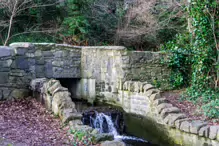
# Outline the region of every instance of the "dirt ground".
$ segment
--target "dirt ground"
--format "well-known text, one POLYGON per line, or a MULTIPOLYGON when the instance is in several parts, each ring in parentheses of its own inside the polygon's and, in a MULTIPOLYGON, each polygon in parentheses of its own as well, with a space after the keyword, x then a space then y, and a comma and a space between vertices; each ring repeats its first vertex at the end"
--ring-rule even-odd
POLYGON ((167 91, 162 93, 161 96, 165 97, 170 103, 176 107, 177 107, 191 119, 194 120, 203 120, 209 122, 210 125, 219 125, 219 120, 217 119, 210 119, 204 115, 202 110, 201 108, 201 104, 193 104, 193 103, 186 100, 180 100, 180 94, 184 91, 180 90, 177 90, 173 91, 167 91))
POLYGON ((58 118, 56 118, 47 111, 42 105, 32 98, 27 98, 29 99, 14 101, 8 101, 0 102, 0 145, 3 146, 67 146, 68 141, 67 132, 69 127, 62 127, 58 118))

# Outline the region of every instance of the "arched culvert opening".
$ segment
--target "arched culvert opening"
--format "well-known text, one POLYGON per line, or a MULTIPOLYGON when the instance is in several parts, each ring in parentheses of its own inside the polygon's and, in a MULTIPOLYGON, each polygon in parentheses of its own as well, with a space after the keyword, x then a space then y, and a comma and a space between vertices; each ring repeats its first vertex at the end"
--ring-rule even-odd
POLYGON ((69 92, 71 93, 71 97, 74 102, 83 100, 89 103, 90 104, 94 104, 96 97, 96 86, 95 79, 91 79, 73 78, 55 78, 60 81, 61 85, 66 88, 68 88, 69 92))
POLYGON ((57 81, 58 79, 63 87, 68 88, 69 92, 71 93, 71 97, 73 101, 79 99, 81 99, 80 88, 81 85, 80 82, 81 79, 79 78, 57 78, 57 81))

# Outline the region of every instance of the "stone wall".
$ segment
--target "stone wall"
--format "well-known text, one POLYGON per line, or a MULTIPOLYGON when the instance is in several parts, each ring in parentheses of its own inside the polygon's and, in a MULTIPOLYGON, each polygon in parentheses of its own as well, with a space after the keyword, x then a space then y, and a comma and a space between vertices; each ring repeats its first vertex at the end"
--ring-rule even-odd
POLYGON ((96 83, 96 91, 98 96, 100 92, 110 92, 115 93, 118 91, 118 87, 121 82, 130 81, 128 80, 137 81, 146 81, 153 84, 157 85, 157 86, 161 85, 162 89, 167 89, 169 86, 168 82, 170 73, 170 70, 165 66, 161 64, 161 58, 165 57, 166 55, 159 52, 152 52, 146 51, 142 52, 136 51, 128 51, 123 47, 116 46, 112 47, 82 47, 81 73, 82 78, 95 79, 96 83))
POLYGON ((35 58, 35 66, 36 72, 35 70, 36 76, 37 78, 41 77, 52 78, 80 78, 81 76, 81 71, 80 67, 81 59, 81 49, 78 47, 70 46, 66 45, 52 44, 33 44, 35 49, 35 51, 33 55, 35 58))
MULTIPOLYGON (((167 99, 161 96, 161 91, 157 89, 152 85, 145 82, 126 81, 125 83, 120 85, 118 90, 118 94, 113 94, 109 92, 104 92, 100 93, 105 97, 105 102, 122 107, 127 113, 129 113, 140 116, 145 118, 145 123, 147 130, 152 130, 151 135, 155 133, 158 134, 151 137, 155 137, 159 136, 160 139, 172 141, 175 144, 190 146, 191 145, 198 145, 202 146, 207 145, 219 145, 219 126, 213 126, 209 123, 203 121, 197 120, 193 120, 189 118, 182 112, 176 107, 169 103, 167 99), (149 128, 152 126, 154 129, 149 128), (164 135, 160 134, 163 133, 164 135)), ((153 142, 153 139, 149 140, 153 142)))
POLYGON ((168 84, 164 83, 169 77, 169 69, 160 64, 160 60, 164 54, 158 53, 129 51, 124 47, 118 46, 96 47, 70 46, 70 45, 46 43, 14 43, 7 47, 1 47, 0 52, 0 76, 2 77, 0 80, 0 98, 1 100, 5 99, 18 98, 28 95, 28 88, 31 79, 46 77, 44 78, 53 78, 57 79, 66 78, 76 78, 81 80, 73 86, 71 86, 77 89, 69 89, 75 92, 76 98, 84 98, 93 101, 95 97, 100 95, 100 92, 105 92, 118 93, 118 86, 122 83, 128 80, 139 81, 146 81, 157 85, 162 83, 161 87, 166 88, 168 84))
POLYGON ((0 47, 0 100, 11 99, 16 98, 20 98, 24 96, 27 96, 29 91, 27 90, 31 79, 34 75, 34 70, 32 67, 34 63, 32 57, 28 54, 32 53, 32 48, 28 49, 26 52, 22 52, 20 49, 16 49, 9 47, 0 47))
POLYGON ((7 47, 0 47, 0 100, 19 98, 29 95, 29 84, 31 80, 38 77, 55 78, 76 78, 80 77, 81 73, 80 67, 81 53, 81 49, 72 46, 70 47, 65 45, 49 44, 42 44, 20 43, 14 43, 7 47))
MULTIPOLYGON (((92 138, 92 142, 95 144, 99 144, 103 141, 112 140, 114 139, 113 135, 109 133, 100 133, 97 129, 93 129, 93 128, 87 125, 83 125, 82 120, 81 122, 82 116, 82 114, 77 111, 75 107, 75 103, 71 100, 71 95, 67 88, 63 87, 58 80, 53 79, 39 78, 38 78, 31 81, 30 86, 33 94, 31 95, 35 98, 44 105, 44 106, 61 120, 63 125, 67 126, 68 125, 70 129, 69 128, 69 133, 67 134, 69 137, 74 137, 74 135, 75 134, 70 131, 75 131, 82 132, 88 136, 88 135, 92 138)), ((69 139, 70 144, 71 143, 76 142, 74 138, 73 139, 69 139)), ((118 143, 122 144, 124 143, 120 142, 118 143)))

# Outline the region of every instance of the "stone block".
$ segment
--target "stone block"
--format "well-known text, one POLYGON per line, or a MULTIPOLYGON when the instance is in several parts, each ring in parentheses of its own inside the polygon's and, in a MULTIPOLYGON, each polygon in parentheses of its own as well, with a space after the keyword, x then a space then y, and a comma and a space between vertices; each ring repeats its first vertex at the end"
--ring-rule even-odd
POLYGON ((4 57, 13 56, 15 55, 15 50, 13 48, 4 46, 0 46, 0 57, 4 57))
POLYGON ((2 68, 9 68, 12 64, 13 60, 12 62, 12 59, 9 59, 5 60, 1 60, 0 63, 0 68, 1 66, 0 71, 2 71, 1 67, 2 68))
POLYGON ((56 51, 53 53, 55 58, 59 58, 63 57, 63 51, 56 51))
POLYGON ((209 131, 209 138, 213 140, 215 140, 217 138, 217 134, 219 130, 219 126, 210 126, 209 131))
POLYGON ((184 114, 182 114, 178 113, 180 114, 171 113, 169 114, 167 114, 169 115, 165 117, 164 122, 167 124, 171 127, 177 127, 175 125, 175 121, 181 119, 185 119, 186 117, 186 115, 184 114))
POLYGON ((180 113, 181 112, 180 109, 179 109, 175 107, 168 107, 170 108, 166 108, 162 110, 160 114, 162 118, 165 118, 168 114, 173 113, 180 113))
POLYGON ((94 135, 94 140, 93 138, 94 142, 95 143, 99 143, 103 141, 112 141, 114 139, 114 135, 109 133, 101 133, 94 135))
POLYGON ((51 62, 46 62, 45 67, 45 74, 47 78, 53 78, 53 67, 51 62))
POLYGON ((9 73, 7 72, 0 72, 0 84, 3 84, 8 83, 9 79, 9 73))
POLYGON ((28 70, 29 66, 29 63, 27 58, 23 56, 17 56, 13 63, 12 64, 12 68, 20 69, 27 70, 28 70))
POLYGON ((130 57, 128 56, 123 56, 122 59, 123 64, 129 64, 130 62, 130 57))
POLYGON ((12 71, 8 74, 11 76, 20 77, 22 77, 27 74, 22 70, 10 70, 12 71))
POLYGON ((134 82, 134 92, 135 92, 139 93, 141 89, 140 90, 141 86, 141 82, 134 82))
POLYGON ((55 90, 59 87, 62 87, 59 81, 57 80, 49 80, 48 83, 48 89, 47 87, 48 94, 49 92, 52 96, 53 95, 55 90))
POLYGON ((209 130, 210 126, 206 125, 208 126, 201 127, 198 133, 198 135, 204 137, 208 137, 209 135, 209 130))
POLYGON ((42 57, 42 51, 40 50, 36 50, 34 55, 36 56, 34 57, 42 57))
POLYGON ((53 111, 55 115, 60 115, 62 113, 63 109, 67 109, 70 108, 75 109, 75 105, 72 101, 70 95, 70 93, 68 92, 58 92, 53 96, 52 105, 52 111, 53 111))
POLYGON ((68 91, 68 89, 61 86, 59 86, 53 91, 52 95, 56 94, 58 92, 68 91))
POLYGON ((156 93, 152 94, 149 98, 151 98, 149 99, 153 101, 161 98, 161 97, 160 93, 156 93))
POLYGON ((183 121, 180 126, 180 130, 185 131, 183 132, 188 132, 189 134, 190 130, 190 122, 188 121, 183 121))
POLYGON ((9 46, 13 48, 28 48, 33 49, 34 47, 35 46, 31 43, 25 42, 20 42, 16 43, 11 43, 9 46))
POLYGON ((153 94, 158 93, 161 91, 157 89, 151 89, 145 92, 144 93, 145 96, 149 97, 153 94))
POLYGON ((76 120, 80 120, 82 117, 83 116, 79 113, 75 112, 75 109, 70 108, 68 109, 64 109, 62 115, 61 114, 62 123, 68 123, 69 121, 76 120))
POLYGON ((147 84, 143 86, 144 92, 146 92, 151 89, 155 89, 155 87, 150 84, 147 84))
POLYGON ((156 109, 157 109, 158 113, 160 114, 163 109, 173 107, 172 104, 167 103, 163 103, 159 105, 158 105, 156 109))
POLYGON ((153 102, 155 106, 157 106, 163 103, 168 103, 167 99, 165 98, 161 98, 159 99, 158 99, 153 102))
POLYGON ((46 57, 52 57, 53 55, 52 51, 42 51, 43 56, 46 57))
POLYGON ((189 121, 190 123, 190 119, 189 118, 185 118, 183 119, 179 119, 175 121, 175 127, 179 129, 180 129, 181 123, 185 121, 189 121))
POLYGON ((43 65, 39 65, 35 66, 35 69, 36 77, 39 78, 45 77, 45 69, 43 65))
POLYGON ((4 91, 0 90, 0 101, 3 100, 3 96, 4 98, 3 93, 3 92, 4 91))
POLYGON ((45 60, 44 57, 37 57, 35 58, 36 64, 37 65, 44 65, 45 64, 45 60))
POLYGON ((205 126, 209 123, 198 120, 195 120, 197 121, 193 121, 189 124, 191 124, 190 127, 190 132, 194 134, 198 134, 201 127, 205 126))
POLYGON ((16 48, 15 51, 17 55, 25 55, 26 51, 27 53, 27 48, 16 48))
POLYGON ((46 93, 41 91, 43 90, 40 90, 44 87, 43 86, 47 84, 46 81, 47 83, 47 79, 45 78, 39 78, 31 80, 30 85, 31 90, 36 91, 40 93, 46 93))
POLYGON ((219 130, 218 130, 216 139, 219 141, 219 130))
POLYGON ((27 89, 15 89, 11 92, 10 96, 15 99, 21 99, 29 96, 30 95, 30 91, 27 89))

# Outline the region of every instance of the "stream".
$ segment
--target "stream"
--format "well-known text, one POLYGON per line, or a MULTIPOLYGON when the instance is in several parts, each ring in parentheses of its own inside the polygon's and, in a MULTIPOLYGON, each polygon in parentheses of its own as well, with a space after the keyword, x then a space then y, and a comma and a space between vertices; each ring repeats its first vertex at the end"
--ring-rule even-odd
POLYGON ((76 102, 75 102, 77 111, 82 113, 83 116, 82 121, 84 125, 88 125, 96 129, 101 133, 109 133, 113 135, 115 140, 120 140, 126 143, 127 146, 159 146, 157 145, 152 144, 145 139, 135 136, 135 133, 127 133, 126 130, 129 125, 126 125, 126 123, 124 119, 124 114, 121 110, 114 107, 104 105, 98 106, 90 106, 84 102, 78 101, 76 102))

